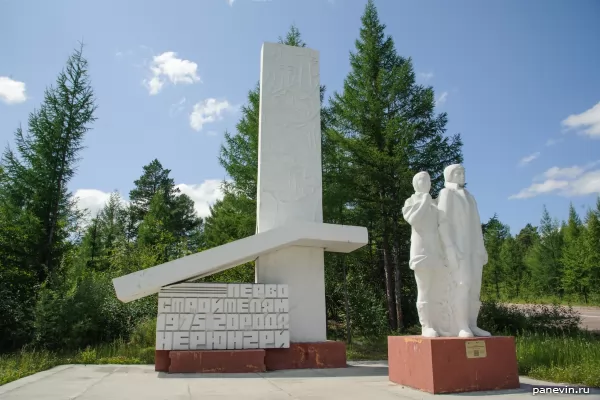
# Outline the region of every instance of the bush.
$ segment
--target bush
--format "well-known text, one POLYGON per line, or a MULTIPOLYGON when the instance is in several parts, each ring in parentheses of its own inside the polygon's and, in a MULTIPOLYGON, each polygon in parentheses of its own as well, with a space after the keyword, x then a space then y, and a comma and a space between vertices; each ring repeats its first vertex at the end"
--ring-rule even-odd
POLYGON ((478 322, 480 326, 496 335, 500 334, 515 335, 531 333, 554 335, 574 334, 580 332, 579 325, 581 321, 581 316, 570 307, 555 305, 525 305, 521 306, 513 305, 506 305, 493 302, 484 302, 481 309, 478 322))
POLYGON ((134 328, 130 336, 130 344, 139 347, 154 347, 156 342, 156 323, 157 319, 155 317, 141 320, 134 328))
POLYGON ((10 269, 4 265, 0 265, 0 306, 0 353, 22 347, 31 341, 33 334, 33 316, 35 285, 35 277, 30 273, 16 269, 10 269))
POLYGON ((80 277, 71 282, 65 280, 51 288, 47 286, 40 291, 38 300, 35 310, 35 326, 36 336, 35 345, 51 349, 79 349, 99 343, 109 343, 121 338, 127 340, 138 322, 156 314, 156 296, 151 296, 129 304, 122 303, 116 298, 109 274, 92 271, 85 271, 80 277))

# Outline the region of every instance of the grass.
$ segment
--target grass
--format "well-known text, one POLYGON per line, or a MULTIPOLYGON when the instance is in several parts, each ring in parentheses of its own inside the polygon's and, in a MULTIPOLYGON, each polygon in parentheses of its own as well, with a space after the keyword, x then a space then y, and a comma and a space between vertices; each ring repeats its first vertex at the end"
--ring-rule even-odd
POLYGON ((59 353, 42 350, 24 350, 18 353, 0 356, 0 385, 64 364, 154 364, 154 347, 144 347, 128 344, 122 341, 117 341, 110 344, 89 347, 81 351, 69 353, 59 353))
MULTIPOLYGON (((519 366, 519 373, 540 380, 600 387, 600 336, 583 332, 583 333, 558 336, 546 334, 526 334, 517 336, 517 355, 519 366)), ((90 347, 78 352, 61 354, 47 351, 24 350, 17 354, 0 356, 0 385, 64 364, 154 364, 154 348, 141 345, 118 341, 112 344, 90 347)), ((348 359, 356 361, 361 360, 387 360, 387 336, 378 339, 356 340, 348 348, 348 359)))
POLYGON ((579 384, 595 387, 600 387, 600 338, 596 335, 589 333, 580 333, 580 334, 560 337, 540 334, 528 334, 517 337, 517 352, 519 367, 519 373, 532 378, 555 382, 579 384))

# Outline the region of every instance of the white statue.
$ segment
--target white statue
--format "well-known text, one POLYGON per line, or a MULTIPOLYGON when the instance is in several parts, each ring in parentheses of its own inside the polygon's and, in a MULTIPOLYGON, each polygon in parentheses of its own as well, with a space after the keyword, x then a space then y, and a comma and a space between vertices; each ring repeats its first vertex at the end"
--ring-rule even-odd
POLYGON ((440 274, 440 268, 445 268, 445 259, 440 234, 438 227, 440 223, 439 219, 440 213, 429 192, 431 187, 430 175, 426 172, 418 172, 413 179, 413 185, 415 192, 410 198, 406 200, 402 211, 404 219, 412 226, 409 267, 414 271, 418 289, 417 306, 419 318, 422 328, 422 336, 427 337, 447 336, 440 329, 436 319, 439 302, 439 296, 445 294, 436 289, 435 283, 444 274, 440 274))
POLYGON ((489 332, 477 327, 477 319, 481 305, 480 296, 483 267, 488 261, 488 256, 484 244, 480 217, 475 199, 465 188, 465 169, 459 164, 454 164, 444 168, 445 188, 441 190, 437 201, 437 207, 441 213, 439 230, 452 276, 455 284, 451 300, 453 309, 455 327, 459 337, 492 336, 489 332))

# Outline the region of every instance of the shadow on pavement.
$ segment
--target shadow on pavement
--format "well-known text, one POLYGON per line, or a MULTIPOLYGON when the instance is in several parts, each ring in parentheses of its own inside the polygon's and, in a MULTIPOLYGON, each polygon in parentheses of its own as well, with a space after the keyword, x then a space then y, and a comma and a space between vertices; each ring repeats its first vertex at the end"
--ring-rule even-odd
POLYGON ((161 372, 156 375, 160 378, 169 379, 175 378, 179 379, 183 378, 192 379, 217 379, 221 378, 238 379, 244 379, 261 377, 262 378, 283 378, 287 379, 300 378, 321 378, 344 377, 372 377, 388 376, 388 366, 381 364, 365 364, 361 365, 350 365, 346 368, 326 369, 307 369, 287 370, 271 371, 256 373, 202 373, 170 374, 161 372))

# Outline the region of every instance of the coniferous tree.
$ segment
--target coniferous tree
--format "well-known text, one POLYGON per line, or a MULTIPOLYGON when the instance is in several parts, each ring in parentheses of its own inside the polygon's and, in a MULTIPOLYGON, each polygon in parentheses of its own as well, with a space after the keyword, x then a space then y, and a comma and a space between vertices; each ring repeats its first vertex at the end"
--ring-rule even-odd
POLYGON ((569 217, 566 226, 562 229, 563 239, 563 247, 560 261, 563 268, 561 283, 564 290, 567 294, 584 295, 588 295, 583 287, 587 287, 586 281, 585 249, 583 241, 584 227, 572 203, 569 205, 569 217))
POLYGON ((582 240, 582 244, 585 257, 583 265, 585 275, 582 280, 581 286, 586 303, 589 295, 595 296, 596 301, 600 301, 600 196, 597 201, 597 205, 596 210, 589 210, 586 217, 586 228, 582 240))
POLYGON ((539 230, 540 234, 540 239, 533 246, 527 257, 527 265, 531 272, 532 289, 532 294, 537 295, 557 294, 561 298, 563 293, 561 284, 563 268, 561 263, 563 240, 558 221, 552 219, 546 207, 544 206, 542 217, 539 230))
POLYGON ((5 207, 25 214, 38 228, 26 242, 18 245, 29 255, 20 261, 21 268, 34 268, 39 282, 43 282, 58 266, 69 244, 67 239, 73 228, 77 217, 72 196, 68 189, 68 183, 75 174, 79 154, 83 147, 83 140, 95 119, 94 115, 96 108, 94 95, 88 73, 88 64, 82 53, 83 45, 68 58, 65 69, 59 73, 55 86, 46 89, 43 102, 38 109, 30 114, 27 134, 20 127, 15 134, 16 152, 9 148, 6 149, 2 162, 4 172, 0 190, 5 207))
POLYGON ((486 223, 484 238, 485 247, 488 253, 488 263, 483 268, 483 276, 482 291, 488 295, 492 295, 499 301, 501 297, 502 286, 504 279, 503 273, 505 269, 502 261, 501 252, 504 241, 510 236, 510 232, 509 227, 501 223, 496 214, 486 223))
POLYGON ((414 278, 408 275, 408 242, 410 230, 403 221, 401 211, 402 202, 412 194, 412 174, 424 170, 428 171, 432 178, 432 192, 434 196, 441 189, 443 182, 442 172, 446 165, 462 161, 460 137, 444 138, 447 116, 443 114, 436 115, 433 89, 416 84, 411 60, 399 56, 396 52, 392 38, 385 35, 385 25, 380 22, 374 2, 370 0, 366 5, 356 49, 350 56, 351 71, 345 79, 342 93, 335 93, 330 101, 331 125, 330 136, 349 157, 348 167, 353 178, 352 184, 357 205, 375 219, 371 234, 377 248, 376 252, 383 269, 390 327, 395 330, 403 326, 403 310, 412 310, 414 306, 414 278))
POLYGON ((180 189, 175 186, 174 179, 169 176, 171 171, 163 168, 162 163, 155 159, 143 167, 143 175, 134 182, 135 187, 129 192, 130 204, 130 223, 135 231, 142 222, 143 222, 150 211, 152 201, 155 205, 153 220, 160 220, 163 228, 175 239, 184 239, 200 225, 202 221, 196 214, 193 200, 185 194, 181 193, 180 189), (160 216, 156 213, 165 213, 160 216), (155 197, 161 196, 160 200, 155 197))

